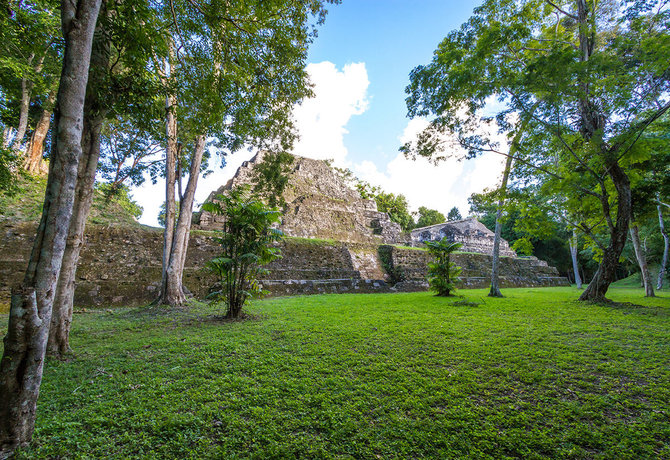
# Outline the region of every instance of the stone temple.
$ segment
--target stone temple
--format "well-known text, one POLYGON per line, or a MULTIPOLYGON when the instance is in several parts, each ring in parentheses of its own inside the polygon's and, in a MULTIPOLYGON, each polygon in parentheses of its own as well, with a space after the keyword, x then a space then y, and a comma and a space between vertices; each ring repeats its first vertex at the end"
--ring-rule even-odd
MULTIPOLYGON (((362 199, 347 183, 346 179, 324 162, 296 156, 283 197, 287 204, 280 227, 288 237, 281 243, 282 258, 267 265, 268 272, 260 284, 273 295, 285 295, 356 292, 390 292, 426 290, 427 263, 433 259, 421 246, 424 240, 447 238, 465 244, 451 259, 462 269, 459 287, 484 288, 489 286, 492 260, 493 233, 473 219, 445 223, 402 233, 398 224, 390 221, 387 214, 378 211, 374 201, 362 199)), ((154 300, 161 281, 162 229, 88 224, 75 285, 75 305, 79 307, 145 304, 154 300)), ((0 304, 9 303, 10 286, 22 280, 38 222, 0 222, 0 304)), ((503 240, 500 261, 500 282, 502 287, 560 286, 570 284, 555 268, 536 258, 518 258, 503 240)), ((198 298, 205 298, 218 280, 203 269, 208 261, 221 254, 215 232, 191 232, 184 274, 184 284, 198 298)), ((230 182, 211 195, 250 181, 253 168, 263 159, 263 153, 241 166, 230 182)), ((222 228, 217 216, 202 212, 194 215, 194 229, 215 230, 222 228)))
MULTIPOLYGON (((400 241, 401 228, 399 224, 391 221, 386 213, 378 211, 375 201, 361 198, 358 192, 350 187, 344 178, 325 161, 295 156, 292 170, 289 174, 289 182, 283 194, 283 198, 286 204, 279 228, 288 236, 306 238, 331 239, 346 242, 371 243, 395 243, 400 241)), ((231 180, 208 197, 207 201, 213 200, 215 196, 240 185, 251 184, 253 168, 263 160, 265 153, 261 151, 249 161, 243 163, 231 180)), ((194 216, 194 228, 205 230, 218 230, 222 228, 222 218, 207 212, 202 212, 194 216)))
MULTIPOLYGON (((459 251, 487 254, 492 254, 494 245, 494 232, 491 231, 480 222, 474 218, 469 218, 461 220, 448 222, 420 228, 412 230, 410 234, 412 246, 420 246, 426 241, 440 240, 445 237, 451 242, 460 242, 462 246, 459 251)), ((509 246, 508 242, 501 238, 499 252, 500 256, 515 257, 518 255, 509 246)))

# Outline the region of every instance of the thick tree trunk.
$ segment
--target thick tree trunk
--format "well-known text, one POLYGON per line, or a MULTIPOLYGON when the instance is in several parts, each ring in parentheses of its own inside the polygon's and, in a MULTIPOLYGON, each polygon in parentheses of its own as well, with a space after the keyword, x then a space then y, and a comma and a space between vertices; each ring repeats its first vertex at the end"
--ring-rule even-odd
POLYGON ((586 301, 601 302, 606 300, 605 296, 610 284, 615 280, 617 265, 627 239, 628 229, 632 210, 630 180, 623 170, 616 161, 611 161, 607 163, 608 173, 616 189, 618 197, 616 222, 610 230, 610 242, 603 252, 602 260, 592 280, 579 298, 579 300, 586 301))
POLYGON ((653 297, 655 296, 647 263, 645 251, 641 246, 639 235, 639 227, 635 224, 630 226, 629 230, 635 253, 637 261, 641 271, 642 283, 645 289, 645 297, 653 297))
POLYGON ((578 237, 577 232, 574 228, 572 237, 569 242, 572 261, 574 275, 577 288, 582 289, 582 280, 579 272, 578 257, 577 259, 578 251, 578 237))
POLYGON ((177 152, 177 123, 174 111, 176 102, 173 96, 169 96, 166 101, 166 109, 167 113, 166 128, 167 139, 166 154, 166 207, 164 237, 163 255, 162 264, 162 275, 160 301, 163 300, 164 294, 167 290, 168 276, 168 270, 174 239, 176 211, 175 195, 177 152))
MULTIPOLYGON (((69 343, 70 326, 72 321, 76 271, 80 253, 84 243, 85 226, 93 200, 95 178, 100 152, 102 126, 107 112, 106 101, 100 100, 99 96, 102 92, 100 85, 104 78, 109 65, 109 53, 110 45, 107 39, 96 39, 93 46, 87 91, 84 109, 82 141, 82 155, 80 160, 72 215, 55 297, 47 349, 48 353, 61 358, 70 350, 69 343)), ((95 37, 106 37, 100 23, 96 29, 95 37)), ((105 14, 103 4, 101 14, 105 14)))
POLYGON ((659 290, 663 288, 663 282, 665 274, 667 268, 669 247, 670 239, 667 230, 665 229, 663 215, 661 205, 657 205, 658 216, 659 220, 659 227, 664 240, 664 250, 660 266, 659 271, 657 282, 657 289, 659 290))
POLYGON ((189 178, 183 198, 180 204, 179 217, 175 228, 173 241, 171 249, 164 288, 161 294, 161 303, 176 307, 182 306, 187 298, 183 285, 183 274, 191 224, 193 203, 205 145, 205 135, 196 137, 194 152, 190 163, 189 178))
POLYGON ((488 296, 493 297, 503 297, 499 287, 499 258, 502 222, 502 210, 504 203, 504 197, 511 168, 513 155, 511 154, 507 156, 507 157, 500 190, 501 196, 498 203, 498 207, 496 215, 496 221, 494 237, 494 242, 491 281, 490 291, 488 296))
POLYGON ((53 108, 58 88, 54 88, 49 94, 40 118, 31 137, 26 151, 24 168, 29 172, 34 174, 43 172, 47 173, 43 159, 44 143, 49 130, 51 118, 53 112, 53 108))
POLYGON ((4 350, 0 368, 0 458, 7 457, 18 447, 30 442, 34 429, 36 406, 40 387, 53 302, 74 201, 74 192, 81 149, 82 119, 94 29, 101 0, 81 0, 77 3, 65 1, 61 4, 62 27, 65 40, 65 48, 62 73, 57 100, 53 148, 42 216, 25 276, 21 286, 13 289, 8 329, 4 342, 4 350))

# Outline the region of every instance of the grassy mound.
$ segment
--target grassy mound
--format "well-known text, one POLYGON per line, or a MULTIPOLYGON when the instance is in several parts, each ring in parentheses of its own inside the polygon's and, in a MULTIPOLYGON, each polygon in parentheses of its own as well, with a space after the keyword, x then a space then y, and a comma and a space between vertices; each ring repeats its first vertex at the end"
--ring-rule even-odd
POLYGON ((252 320, 222 323, 217 310, 199 304, 189 311, 134 310, 81 312, 75 316, 72 343, 75 353, 70 362, 49 361, 46 365, 33 447, 20 453, 19 458, 624 458, 670 458, 670 425, 667 403, 670 399, 670 296, 644 299, 639 290, 616 289, 610 294, 616 305, 584 305, 575 301, 579 292, 572 288, 506 289, 504 299, 487 298, 484 290, 461 291, 465 298, 439 298, 426 293, 362 295, 332 295, 270 299, 254 304, 252 320))
MULTIPOLYGON (((0 220, 11 220, 17 222, 25 222, 38 221, 41 216, 46 184, 46 177, 32 176, 26 176, 19 179, 16 192, 9 195, 0 193, 0 220)), ((110 225, 139 226, 137 219, 143 210, 131 200, 125 190, 111 198, 107 198, 102 188, 96 187, 94 198, 88 222, 97 224, 110 225)))

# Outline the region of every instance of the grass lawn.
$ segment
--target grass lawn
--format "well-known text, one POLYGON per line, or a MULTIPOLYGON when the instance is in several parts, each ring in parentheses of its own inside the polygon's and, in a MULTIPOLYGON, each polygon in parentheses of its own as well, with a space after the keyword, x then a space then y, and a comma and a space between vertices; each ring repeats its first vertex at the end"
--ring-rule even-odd
POLYGON ((220 322, 210 308, 199 304, 188 312, 164 314, 137 309, 76 313, 72 341, 75 353, 70 362, 49 361, 46 365, 33 446, 19 454, 19 458, 362 458, 670 458, 670 295, 664 291, 655 299, 643 299, 640 289, 612 288, 609 297, 620 303, 608 306, 579 304, 574 288, 505 289, 506 299, 487 299, 485 290, 460 290, 464 298, 436 298, 429 293, 319 296, 267 299, 251 306, 256 319, 232 323, 220 322))

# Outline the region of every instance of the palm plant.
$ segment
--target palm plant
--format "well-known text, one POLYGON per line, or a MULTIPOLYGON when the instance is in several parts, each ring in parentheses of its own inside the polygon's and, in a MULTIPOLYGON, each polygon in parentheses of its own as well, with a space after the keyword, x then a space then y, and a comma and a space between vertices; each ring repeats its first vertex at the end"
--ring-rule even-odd
POLYGON ((463 245, 457 242, 449 242, 445 237, 438 241, 428 241, 425 243, 430 254, 434 256, 434 261, 428 264, 428 282, 431 290, 435 291, 437 296, 450 296, 455 289, 455 282, 459 280, 458 276, 461 272, 461 267, 456 266, 450 259, 451 255, 463 245))
POLYGON ((246 187, 230 190, 226 195, 216 195, 216 201, 203 204, 203 210, 224 216, 225 220, 221 236, 217 239, 222 248, 221 255, 208 262, 208 268, 220 278, 221 290, 215 293, 216 297, 227 304, 226 318, 238 318, 248 298, 264 294, 258 279, 269 272, 263 266, 281 257, 281 250, 272 244, 282 239, 283 233, 272 226, 280 221, 280 212, 268 207, 246 187))

